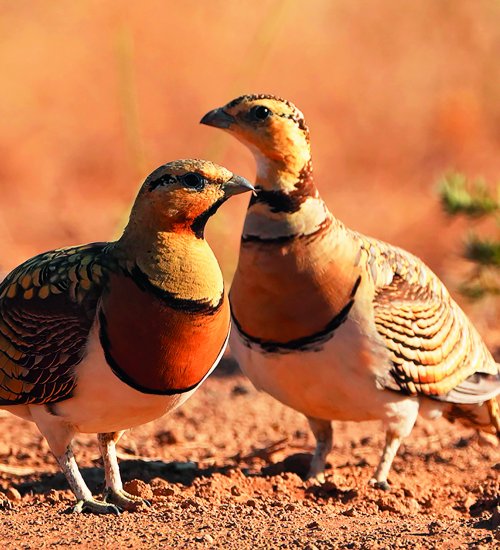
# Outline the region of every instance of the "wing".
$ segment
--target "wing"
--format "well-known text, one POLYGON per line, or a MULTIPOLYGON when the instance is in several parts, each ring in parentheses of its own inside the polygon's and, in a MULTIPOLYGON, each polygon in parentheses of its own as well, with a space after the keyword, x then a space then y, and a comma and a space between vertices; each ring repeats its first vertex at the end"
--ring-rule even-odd
POLYGON ((106 242, 46 252, 25 262, 12 271, 0 285, 0 405, 53 403, 70 397, 75 384, 74 367, 84 358, 86 341, 94 319, 98 300, 102 290, 104 272, 102 260, 106 242))
POLYGON ((363 264, 372 280, 375 290, 373 300, 375 328, 389 353, 392 367, 380 375, 379 381, 383 387, 413 395, 423 395, 457 404, 470 404, 483 402, 500 394, 500 376, 499 367, 495 362, 478 333, 462 310, 452 299, 442 282, 420 259, 403 250, 380 241, 352 233, 359 244, 358 264, 363 264))

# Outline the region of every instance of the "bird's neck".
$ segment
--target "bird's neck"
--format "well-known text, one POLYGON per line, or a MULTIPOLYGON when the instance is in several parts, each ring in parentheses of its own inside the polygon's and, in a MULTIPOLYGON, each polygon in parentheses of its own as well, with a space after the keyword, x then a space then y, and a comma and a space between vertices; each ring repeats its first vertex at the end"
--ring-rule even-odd
POLYGON ((252 197, 249 205, 244 227, 243 240, 281 240, 314 233, 331 216, 326 206, 322 200, 314 183, 311 156, 308 147, 298 148, 296 152, 280 158, 268 158, 256 152, 257 170, 256 185, 258 189, 257 195, 252 197))
POLYGON ((216 304, 220 302, 224 289, 223 277, 218 263, 210 247, 204 238, 200 238, 189 232, 180 233, 164 231, 155 231, 143 226, 140 232, 135 232, 128 228, 120 240, 116 244, 116 252, 122 264, 126 265, 129 272, 137 267, 152 285, 179 298, 212 303, 216 304))

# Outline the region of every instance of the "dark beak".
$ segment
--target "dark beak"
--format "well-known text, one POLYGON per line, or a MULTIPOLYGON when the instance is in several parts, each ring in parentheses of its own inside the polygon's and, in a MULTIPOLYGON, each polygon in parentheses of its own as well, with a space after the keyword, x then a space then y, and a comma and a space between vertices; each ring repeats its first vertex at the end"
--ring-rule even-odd
POLYGON ((231 179, 224 183, 222 187, 224 191, 224 195, 226 198, 231 196, 249 191, 256 191, 253 185, 243 177, 236 175, 234 175, 231 179))
POLYGON ((223 129, 227 129, 235 122, 235 118, 227 113, 223 109, 219 108, 208 112, 201 120, 200 123, 210 126, 223 129))

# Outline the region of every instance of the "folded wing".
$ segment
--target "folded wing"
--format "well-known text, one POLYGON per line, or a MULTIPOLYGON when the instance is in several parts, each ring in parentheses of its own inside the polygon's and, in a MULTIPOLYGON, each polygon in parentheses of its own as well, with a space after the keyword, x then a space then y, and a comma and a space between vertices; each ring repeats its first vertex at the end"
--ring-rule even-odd
POLYGON ((58 250, 39 255, 25 262, 10 273, 0 285, 0 405, 54 403, 70 397, 75 384, 75 366, 84 358, 87 339, 94 320, 98 300, 102 290, 103 270, 100 260, 105 243, 95 243, 88 245, 58 250))

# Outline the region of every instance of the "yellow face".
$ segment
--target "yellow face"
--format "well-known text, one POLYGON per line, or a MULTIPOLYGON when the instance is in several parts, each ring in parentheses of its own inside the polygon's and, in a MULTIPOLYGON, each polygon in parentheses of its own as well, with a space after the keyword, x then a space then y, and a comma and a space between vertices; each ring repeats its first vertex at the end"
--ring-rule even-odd
POLYGON ((232 173, 226 169, 208 161, 192 159, 171 162, 158 168, 147 177, 139 193, 134 206, 134 215, 141 217, 142 221, 154 226, 161 230, 187 230, 195 220, 199 219, 203 226, 206 221, 226 199, 233 195, 252 190, 253 186, 245 179, 232 173))
POLYGON ((295 150, 300 147, 308 146, 308 129, 305 124, 303 115, 293 104, 283 99, 272 96, 262 95, 241 96, 220 108, 209 112, 202 118, 201 123, 227 130, 245 144, 253 149, 257 149, 260 153, 270 159, 280 160, 294 154, 295 150))

